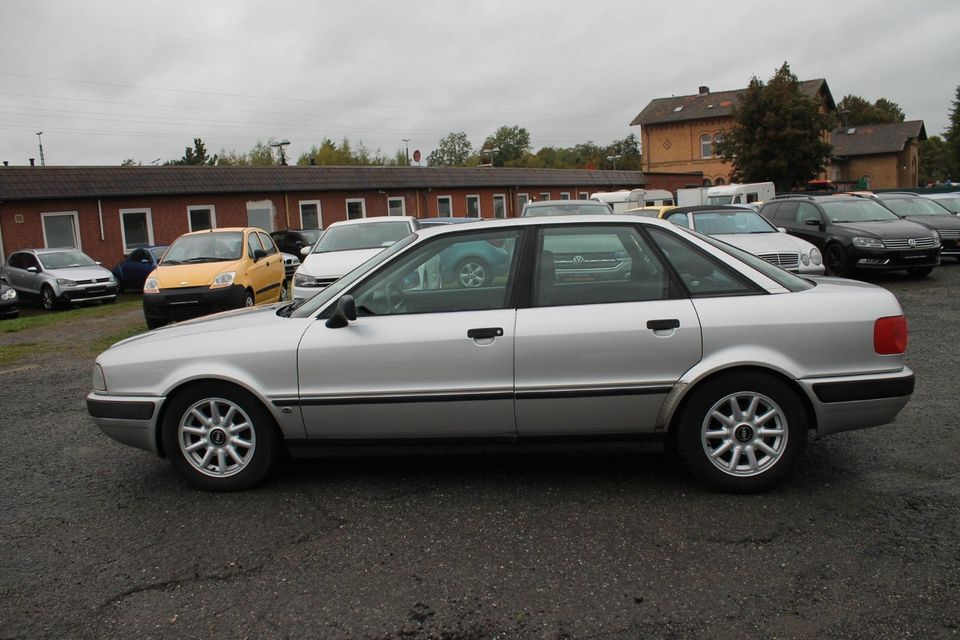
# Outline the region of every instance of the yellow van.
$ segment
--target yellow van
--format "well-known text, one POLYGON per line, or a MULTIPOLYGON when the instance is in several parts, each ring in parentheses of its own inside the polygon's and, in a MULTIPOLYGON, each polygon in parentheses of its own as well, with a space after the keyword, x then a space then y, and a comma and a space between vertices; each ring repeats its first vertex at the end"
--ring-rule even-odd
POLYGON ((174 321, 184 320, 222 311, 285 300, 288 293, 282 256, 270 236, 262 229, 247 227, 213 229, 183 234, 172 243, 155 269, 145 280, 143 295, 143 311, 148 328, 153 329, 174 321))

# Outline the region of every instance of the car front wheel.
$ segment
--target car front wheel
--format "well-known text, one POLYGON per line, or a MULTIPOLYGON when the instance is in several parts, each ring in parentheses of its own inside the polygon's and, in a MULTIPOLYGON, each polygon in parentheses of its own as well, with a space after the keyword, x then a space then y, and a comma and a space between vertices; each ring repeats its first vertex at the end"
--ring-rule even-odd
POLYGON ((52 289, 48 286, 44 285, 41 290, 41 305, 45 310, 50 311, 56 309, 57 305, 56 299, 52 289))
POLYGON ((705 483, 720 490, 737 493, 748 493, 762 491, 781 481, 789 472, 798 455, 805 447, 808 427, 806 413, 798 396, 786 383, 772 376, 757 372, 747 372, 718 378, 706 382, 694 390, 681 413, 678 428, 678 450, 692 474, 705 483))
POLYGON ((204 383, 193 386, 174 397, 165 415, 162 428, 163 443, 167 454, 176 470, 198 488, 217 491, 231 491, 249 488, 261 481, 272 468, 280 446, 279 432, 271 416, 254 397, 247 392, 229 385, 217 383, 204 383))
POLYGON ((826 269, 830 275, 842 277, 846 276, 850 272, 850 268, 848 264, 846 251, 839 244, 833 244, 826 249, 825 260, 826 269))

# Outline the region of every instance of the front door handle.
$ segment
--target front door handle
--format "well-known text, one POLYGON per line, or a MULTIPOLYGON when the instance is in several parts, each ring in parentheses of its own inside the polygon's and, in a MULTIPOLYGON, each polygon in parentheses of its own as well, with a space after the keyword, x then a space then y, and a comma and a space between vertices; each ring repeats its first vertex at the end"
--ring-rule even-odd
POLYGON ((658 319, 656 320, 649 320, 646 325, 648 329, 655 331, 674 329, 679 328, 680 324, 679 319, 658 319))
POLYGON ((467 337, 473 339, 492 339, 503 335, 503 328, 479 328, 469 329, 467 332, 467 337))

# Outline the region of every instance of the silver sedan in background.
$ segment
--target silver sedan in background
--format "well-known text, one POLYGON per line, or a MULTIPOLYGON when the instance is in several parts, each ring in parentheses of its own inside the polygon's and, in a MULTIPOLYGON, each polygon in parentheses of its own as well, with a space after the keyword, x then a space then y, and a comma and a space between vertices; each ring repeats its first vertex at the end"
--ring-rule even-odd
POLYGON ((309 300, 230 312, 179 324, 117 343, 97 358, 87 410, 107 436, 166 457, 192 484, 210 490, 233 490, 254 486, 280 461, 284 448, 331 448, 347 444, 390 444, 630 442, 676 446, 691 473, 709 485, 731 492, 760 491, 782 480, 803 450, 810 430, 818 436, 892 422, 911 397, 915 376, 905 365, 906 321, 894 294, 873 285, 836 278, 804 279, 745 252, 688 229, 650 218, 611 216, 525 218, 453 225, 415 232, 372 257, 309 300), (440 270, 441 254, 475 242, 488 242, 508 252, 510 269, 481 287, 466 287, 440 270), (617 278, 597 276, 594 253, 609 254, 614 247, 622 267, 617 278), (556 256, 573 257, 558 269, 556 256))

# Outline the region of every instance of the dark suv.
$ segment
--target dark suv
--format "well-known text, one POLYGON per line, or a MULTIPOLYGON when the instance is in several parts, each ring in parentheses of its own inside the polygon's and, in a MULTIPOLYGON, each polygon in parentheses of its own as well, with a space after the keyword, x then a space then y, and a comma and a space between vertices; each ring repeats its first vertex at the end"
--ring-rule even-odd
POLYGON ((922 225, 937 232, 941 239, 941 255, 952 257, 960 261, 960 217, 955 215, 935 200, 908 193, 884 193, 875 196, 881 203, 900 217, 922 225))
POLYGON ((302 254, 302 249, 306 247, 312 247, 322 234, 322 230, 318 229, 290 229, 286 230, 275 231, 270 234, 280 251, 286 253, 291 254, 299 258, 302 254))
POLYGON ((821 250, 828 273, 845 277, 855 269, 892 271, 903 270, 914 276, 926 276, 940 261, 940 235, 926 227, 900 218, 873 198, 852 195, 814 196, 799 195, 776 198, 764 204, 760 213, 776 226, 785 228, 787 232, 810 242, 821 250))

